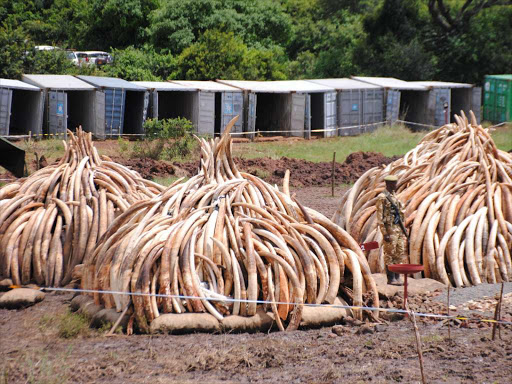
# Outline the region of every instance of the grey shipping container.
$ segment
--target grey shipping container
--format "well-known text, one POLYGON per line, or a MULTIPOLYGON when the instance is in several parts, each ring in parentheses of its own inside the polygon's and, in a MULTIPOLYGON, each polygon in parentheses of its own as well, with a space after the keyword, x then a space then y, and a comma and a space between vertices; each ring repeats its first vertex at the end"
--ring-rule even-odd
POLYGON ((472 84, 434 81, 417 81, 412 83, 427 87, 430 92, 430 108, 429 112, 424 119, 426 124, 431 124, 436 126, 440 126, 450 122, 455 122, 454 115, 460 114, 461 109, 468 117, 470 109, 474 112, 478 123, 480 121, 481 88, 472 86, 472 84))
POLYGON ((77 78, 67 75, 22 75, 22 81, 36 86, 44 90, 44 109, 43 132, 45 134, 61 136, 65 136, 68 128, 72 130, 80 125, 86 131, 95 133, 97 129, 95 87, 77 78))
POLYGON ((354 76, 352 79, 379 86, 385 90, 384 98, 385 102, 385 116, 387 124, 392 124, 397 120, 405 120, 414 123, 423 124, 425 117, 428 113, 430 103, 427 88, 421 85, 408 82, 393 78, 377 77, 364 77, 354 76))
POLYGON ((150 93, 149 102, 148 117, 155 119, 164 119, 185 118, 191 121, 193 120, 193 115, 192 111, 193 101, 197 93, 197 89, 190 87, 173 83, 167 82, 141 81, 134 81, 132 83, 146 88, 150 93))
POLYGON ((15 135, 25 135, 30 134, 37 138, 42 132, 44 98, 43 91, 38 87, 16 80, 0 79, 0 136, 15 135))
POLYGON ((337 119, 338 135, 344 136, 359 134, 377 128, 377 123, 383 122, 383 89, 378 86, 346 78, 335 78, 333 79, 322 79, 308 80, 311 82, 326 86, 333 87, 337 92, 337 119))
POLYGON ((96 101, 96 111, 98 124, 103 122, 94 133, 98 138, 113 137, 125 134, 144 134, 143 125, 146 119, 149 100, 149 91, 144 87, 121 79, 109 77, 87 76, 76 76, 80 79, 92 85, 97 88, 97 92, 103 93, 105 97, 98 95, 96 101))
POLYGON ((174 80, 169 83, 181 85, 197 90, 188 102, 187 113, 191 118, 192 122, 196 128, 196 132, 201 135, 218 135, 222 133, 229 122, 233 117, 238 115, 239 117, 231 131, 233 133, 240 133, 243 131, 244 119, 244 97, 243 93, 240 89, 216 82, 210 81, 188 81, 174 80))

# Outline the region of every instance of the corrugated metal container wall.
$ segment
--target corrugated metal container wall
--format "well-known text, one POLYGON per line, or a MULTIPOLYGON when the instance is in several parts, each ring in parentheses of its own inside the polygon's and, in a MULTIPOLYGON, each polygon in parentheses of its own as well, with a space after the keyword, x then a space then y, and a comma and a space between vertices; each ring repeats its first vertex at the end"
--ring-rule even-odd
POLYGON ((365 127, 365 131, 373 131, 378 128, 378 125, 374 123, 380 123, 384 121, 383 113, 384 91, 383 89, 365 89, 361 91, 362 93, 362 112, 363 116, 362 120, 365 127))
POLYGON ((302 137, 304 136, 305 118, 305 112, 304 114, 306 96, 305 94, 293 93, 291 96, 290 132, 290 136, 302 137))
POLYGON ((239 115, 239 118, 230 132, 239 133, 243 131, 243 123, 244 119, 243 112, 243 92, 222 92, 222 119, 221 134, 231 119, 238 115, 239 115))
POLYGON ((116 88, 113 88, 104 90, 105 96, 105 136, 118 136, 123 133, 124 114, 126 91, 122 89, 116 88))
POLYGON ((482 88, 480 87, 474 87, 472 90, 472 110, 477 120, 477 124, 481 122, 481 114, 482 94, 482 88))
POLYGON ((327 131, 324 133, 324 137, 332 137, 337 135, 337 130, 336 132, 337 124, 337 115, 336 96, 336 92, 325 92, 324 95, 324 129, 327 131))
POLYGON ((48 91, 48 106, 47 110, 48 132, 51 135, 61 135, 65 136, 67 127, 67 108, 68 110, 67 101, 67 93, 64 91, 48 91))
POLYGON ((5 136, 9 135, 9 129, 11 109, 12 97, 12 90, 3 88, 0 88, 0 135, 5 136))
POLYGON ((434 125, 439 126, 449 123, 450 119, 451 101, 451 92, 450 88, 434 88, 433 91, 435 95, 435 104, 434 121, 434 125), (446 101, 447 105, 447 111, 445 115, 445 110, 444 105, 446 101))
POLYGON ((215 93, 209 92, 199 91, 197 94, 197 101, 198 105, 197 114, 197 133, 201 135, 213 135, 214 131, 215 121, 215 93))
POLYGON ((495 109, 496 101, 496 85, 497 79, 493 78, 490 76, 486 76, 484 86, 484 120, 492 121, 492 122, 496 121, 496 107, 495 109))
POLYGON ((339 130, 339 135, 341 136, 354 135, 359 134, 361 130, 359 126, 361 125, 362 97, 362 91, 358 89, 354 90, 350 89, 348 90, 343 90, 338 93, 337 105, 338 109, 337 117, 338 119, 338 124, 342 129, 339 130), (343 127, 354 127, 350 128, 343 129, 343 127))
POLYGON ((386 98, 386 120, 388 124, 392 124, 399 119, 400 101, 400 97, 401 95, 399 90, 388 89, 386 92, 387 93, 386 98))
POLYGON ((256 122, 257 98, 256 94, 252 92, 248 94, 248 110, 247 131, 250 132, 255 132, 256 128, 256 122))

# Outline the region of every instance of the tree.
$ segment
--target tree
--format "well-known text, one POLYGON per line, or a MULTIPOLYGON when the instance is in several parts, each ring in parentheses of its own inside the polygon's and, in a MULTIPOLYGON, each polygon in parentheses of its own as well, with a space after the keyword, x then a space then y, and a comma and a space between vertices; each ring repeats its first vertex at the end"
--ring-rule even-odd
POLYGON ((28 37, 21 27, 13 26, 11 22, 5 22, 0 25, 0 77, 7 78, 20 78, 22 73, 24 52, 25 52, 28 41, 28 37))
POLYGON ((271 79, 285 79, 285 59, 284 51, 278 47, 268 48, 248 48, 239 37, 235 36, 232 32, 223 32, 215 30, 207 30, 196 43, 185 49, 178 58, 177 71, 173 74, 173 78, 196 80, 235 79, 260 80, 271 79))
POLYGON ((457 10, 451 9, 445 4, 444 0, 428 0, 428 8, 434 22, 446 32, 451 32, 457 30, 464 30, 469 24, 471 19, 477 15, 482 11, 500 5, 512 5, 512 0, 465 0, 464 4, 457 10))

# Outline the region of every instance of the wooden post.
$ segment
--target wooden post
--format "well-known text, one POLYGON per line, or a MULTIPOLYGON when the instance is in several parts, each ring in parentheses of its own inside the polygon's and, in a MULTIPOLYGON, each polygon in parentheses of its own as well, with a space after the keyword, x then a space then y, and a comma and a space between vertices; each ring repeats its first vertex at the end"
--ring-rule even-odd
MULTIPOLYGON (((501 317, 501 309, 502 299, 504 287, 504 282, 502 282, 500 293, 500 295, 497 302, 495 310, 494 320, 499 321, 501 317)), ((492 339, 494 342, 496 334, 496 329, 498 328, 499 330, 499 326, 498 322, 493 324, 492 333, 492 339)), ((501 331, 500 333, 500 340, 501 338, 501 331)))
POLYGON ((335 175, 335 164, 336 152, 333 153, 332 170, 331 180, 332 192, 332 197, 334 197, 334 193, 335 175))
MULTIPOLYGON (((450 316, 450 285, 448 285, 447 288, 447 315, 450 316)), ((451 319, 448 318, 448 337, 450 344, 451 342, 451 319)))
POLYGON ((424 372, 424 366, 422 353, 421 340, 418 327, 416 321, 415 317, 414 312, 410 311, 408 304, 406 308, 407 309, 409 316, 409 318, 413 324, 415 333, 416 344, 417 350, 420 366, 421 375, 423 384, 426 384, 426 380, 424 372))

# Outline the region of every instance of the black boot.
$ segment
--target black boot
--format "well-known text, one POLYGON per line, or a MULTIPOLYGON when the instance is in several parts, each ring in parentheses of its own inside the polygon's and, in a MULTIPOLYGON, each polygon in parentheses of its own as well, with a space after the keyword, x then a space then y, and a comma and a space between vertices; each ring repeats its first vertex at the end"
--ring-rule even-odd
POLYGON ((400 274, 396 273, 394 273, 394 282, 393 284, 398 286, 402 286, 403 284, 402 280, 401 282, 400 274))
POLYGON ((392 272, 388 270, 387 271, 387 284, 389 285, 393 284, 395 278, 394 275, 396 275, 392 272))

